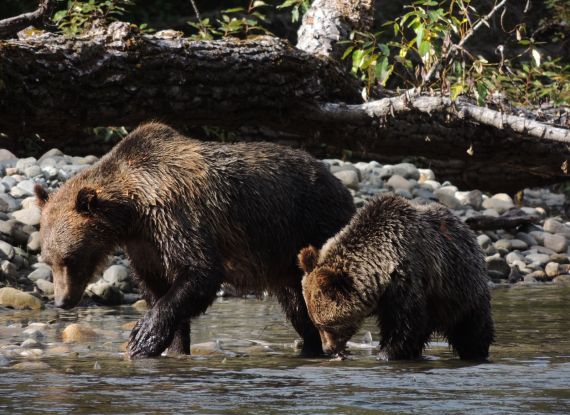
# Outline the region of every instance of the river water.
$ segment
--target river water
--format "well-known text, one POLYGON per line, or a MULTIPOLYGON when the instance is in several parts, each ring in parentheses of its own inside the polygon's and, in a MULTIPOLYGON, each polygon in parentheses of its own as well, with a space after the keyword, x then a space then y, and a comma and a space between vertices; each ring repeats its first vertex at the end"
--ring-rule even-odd
POLYGON ((497 340, 491 351, 491 362, 480 364, 463 362, 452 355, 444 342, 436 341, 430 345, 421 361, 387 362, 376 360, 374 350, 361 341, 369 329, 375 341, 379 338, 371 319, 354 338, 349 361, 299 358, 294 347, 295 333, 286 321, 274 299, 219 299, 206 314, 193 322, 193 357, 169 357, 132 361, 125 360, 123 352, 130 325, 142 314, 129 306, 110 308, 82 308, 65 312, 51 308, 38 312, 0 309, 0 412, 8 414, 38 414, 59 413, 82 414, 135 414, 180 413, 218 414, 367 414, 390 413, 443 414, 570 414, 570 287, 538 285, 492 290, 497 340), (63 327, 73 322, 88 323, 99 335, 93 343, 63 344, 61 334, 63 327), (23 349, 18 346, 31 335, 23 333, 31 322, 49 323, 41 334, 35 334, 44 349, 23 349))

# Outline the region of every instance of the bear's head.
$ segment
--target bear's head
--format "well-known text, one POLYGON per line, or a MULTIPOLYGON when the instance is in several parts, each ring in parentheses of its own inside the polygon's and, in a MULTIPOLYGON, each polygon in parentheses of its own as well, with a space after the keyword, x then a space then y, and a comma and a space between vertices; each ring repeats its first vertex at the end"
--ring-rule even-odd
POLYGON ((298 257, 301 268, 305 273, 302 282, 303 294, 310 318, 319 331, 324 352, 328 354, 337 354, 343 352, 349 339, 355 334, 363 318, 360 312, 361 308, 358 303, 358 299, 352 279, 345 271, 328 266, 319 264, 319 252, 316 248, 309 246, 301 251, 298 257))
POLYGON ((96 189, 78 185, 76 181, 72 181, 50 196, 42 186, 36 184, 35 191, 38 204, 42 211, 40 226, 40 237, 42 249, 42 260, 51 266, 53 274, 56 306, 66 309, 72 308, 78 304, 87 285, 93 276, 106 262, 107 256, 116 246, 117 229, 113 229, 112 221, 109 217, 109 208, 96 189))

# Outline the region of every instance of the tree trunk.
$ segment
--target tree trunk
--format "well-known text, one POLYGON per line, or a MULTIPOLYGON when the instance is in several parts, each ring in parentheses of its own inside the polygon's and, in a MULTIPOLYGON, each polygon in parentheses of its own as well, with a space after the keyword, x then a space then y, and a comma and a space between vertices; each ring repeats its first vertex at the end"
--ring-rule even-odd
POLYGON ((263 37, 247 41, 236 40, 193 42, 183 38, 166 38, 166 34, 138 35, 130 25, 118 22, 80 38, 67 38, 50 34, 0 42, 0 132, 14 138, 24 138, 39 134, 47 146, 60 145, 65 140, 73 140, 87 127, 118 125, 132 126, 153 118, 178 126, 210 126, 250 134, 256 139, 287 141, 329 155, 345 154, 387 162, 411 158, 433 168, 438 175, 464 187, 495 191, 515 191, 523 187, 567 181, 567 161, 570 157, 570 130, 566 127, 556 127, 518 115, 508 115, 495 110, 478 107, 465 100, 452 101, 447 98, 423 96, 415 92, 362 104, 357 83, 333 60, 304 52, 279 39, 263 37))

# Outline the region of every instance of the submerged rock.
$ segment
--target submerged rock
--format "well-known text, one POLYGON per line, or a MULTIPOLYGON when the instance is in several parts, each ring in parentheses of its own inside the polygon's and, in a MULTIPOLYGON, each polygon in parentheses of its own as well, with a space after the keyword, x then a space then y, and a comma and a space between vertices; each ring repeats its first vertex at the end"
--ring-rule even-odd
POLYGON ((97 333, 89 326, 85 324, 78 324, 74 323, 67 326, 64 330, 62 334, 62 338, 64 343, 78 343, 91 342, 97 340, 97 333))
POLYGON ((11 287, 0 288, 0 305, 16 309, 27 309, 38 310, 44 308, 43 302, 38 298, 30 294, 16 289, 11 287))

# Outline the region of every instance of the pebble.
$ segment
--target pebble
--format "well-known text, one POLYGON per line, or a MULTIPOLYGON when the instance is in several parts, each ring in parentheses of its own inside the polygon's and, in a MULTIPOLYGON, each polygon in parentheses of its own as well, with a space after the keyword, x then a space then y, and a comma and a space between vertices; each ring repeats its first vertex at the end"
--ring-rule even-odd
POLYGON ((35 282, 36 281, 40 279, 51 281, 52 279, 52 272, 51 268, 50 268, 45 265, 40 267, 39 267, 28 275, 28 279, 35 282))
POLYGON ((144 311, 148 310, 148 306, 147 302, 143 299, 141 299, 132 304, 132 307, 139 311, 144 311))
POLYGON ((123 294, 118 287, 114 286, 107 282, 103 280, 99 280, 97 283, 89 285, 87 289, 91 294, 92 298, 97 302, 101 304, 110 306, 119 305, 123 303, 123 294))
POLYGON ((482 206, 487 209, 492 209, 496 211, 501 214, 514 207, 514 204, 512 200, 509 195, 503 194, 498 194, 486 199, 482 202, 482 206))
POLYGON ((39 225, 40 221, 41 212, 38 207, 29 208, 20 210, 13 212, 13 217, 18 221, 24 224, 28 225, 35 226, 39 225))
POLYGON ((496 273, 501 278, 506 278, 509 276, 511 269, 507 263, 508 262, 497 254, 486 258, 485 261, 487 265, 487 271, 496 273))
POLYGON ((355 171, 349 170, 342 170, 344 171, 339 171, 333 174, 346 186, 351 189, 355 190, 359 190, 359 184, 358 175, 355 171))
POLYGON ((387 182, 387 186, 393 189, 401 189, 405 190, 409 192, 413 189, 413 185, 410 181, 399 175, 393 175, 387 182))

